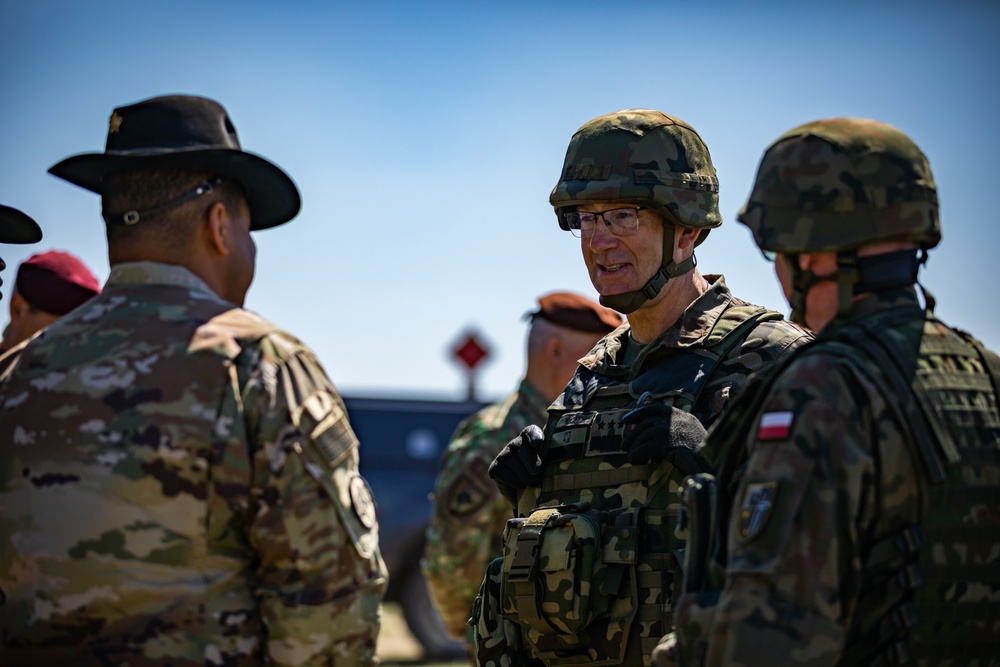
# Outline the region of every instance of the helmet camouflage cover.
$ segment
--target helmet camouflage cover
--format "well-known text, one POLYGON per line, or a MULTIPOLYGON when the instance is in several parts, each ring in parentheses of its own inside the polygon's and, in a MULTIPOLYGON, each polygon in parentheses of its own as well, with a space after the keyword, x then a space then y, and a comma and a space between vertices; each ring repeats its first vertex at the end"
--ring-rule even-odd
MULTIPOLYGON (((556 209, 596 201, 624 201, 652 209, 664 217, 668 223, 684 227, 703 229, 699 243, 711 229, 723 223, 718 207, 718 180, 708 149, 696 131, 684 121, 655 110, 628 109, 597 117, 583 125, 574 135, 568 148, 560 179, 550 195, 550 202, 556 209)), ((560 227, 565 224, 560 217, 560 227)))
POLYGON ((765 151, 749 198, 736 218, 751 230, 758 245, 764 250, 793 254, 804 252, 825 252, 854 249, 866 244, 883 241, 911 241, 926 249, 937 245, 941 237, 936 189, 927 159, 910 138, 892 126, 872 120, 853 118, 834 118, 807 123, 784 134, 765 151))

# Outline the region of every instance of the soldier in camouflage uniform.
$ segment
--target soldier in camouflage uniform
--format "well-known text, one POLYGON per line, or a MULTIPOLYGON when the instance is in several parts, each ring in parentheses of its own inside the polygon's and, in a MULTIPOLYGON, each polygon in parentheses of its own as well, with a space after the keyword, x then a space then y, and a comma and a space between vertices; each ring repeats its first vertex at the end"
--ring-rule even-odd
MULTIPOLYGON (((34 220, 22 212, 11 207, 0 205, 0 243, 26 244, 38 242, 42 237, 42 232, 34 220)), ((6 268, 5 262, 0 257, 0 273, 6 268)), ((3 283, 2 278, 0 278, 0 287, 3 283)))
POLYGON ((707 445, 720 454, 716 497, 711 475, 690 478, 685 493, 692 534, 707 535, 701 554, 689 544, 684 590, 675 617, 678 631, 656 650, 656 664, 711 665, 1000 665, 1000 416, 997 405, 1000 359, 967 334, 944 325, 933 313, 934 301, 924 290, 925 307, 920 306, 915 288, 918 267, 940 238, 936 189, 926 158, 906 135, 883 123, 860 119, 831 119, 806 124, 783 135, 764 154, 750 198, 739 215, 766 254, 776 253, 776 271, 796 316, 818 332, 818 339, 755 383, 709 435, 707 445), (721 516, 712 524, 712 504, 721 516))
POLYGON ((596 118, 582 126, 570 142, 562 174, 550 197, 561 228, 581 237, 584 260, 602 303, 626 314, 629 322, 604 339, 582 362, 566 389, 550 408, 544 431, 531 425, 506 447, 490 468, 490 474, 517 512, 505 529, 503 556, 490 564, 474 614, 478 663, 498 667, 514 664, 575 665, 647 664, 655 643, 671 629, 673 568, 683 539, 676 529, 676 494, 684 476, 708 468, 698 448, 706 430, 743 389, 751 373, 766 368, 810 336, 775 313, 735 298, 720 275, 703 276, 695 267, 694 248, 719 224, 718 183, 707 148, 691 125, 655 110, 625 110, 596 118))
POLYGON ((554 292, 541 297, 537 311, 530 313, 531 323, 528 335, 526 373, 517 390, 506 399, 481 410, 460 425, 448 446, 435 487, 431 520, 428 528, 424 567, 431 593, 450 633, 470 640, 468 621, 486 566, 500 549, 500 536, 506 522, 511 516, 511 509, 487 475, 488 467, 503 447, 526 426, 544 422, 547 407, 562 391, 575 370, 579 359, 589 352, 600 337, 613 331, 623 321, 617 313, 577 294, 566 292, 554 292))
POLYGON ((50 169, 53 174, 101 194, 112 270, 103 293, 0 360, 0 665, 372 665, 386 574, 377 546, 377 528, 370 491, 358 472, 357 444, 340 397, 310 350, 294 337, 241 306, 252 278, 256 250, 249 231, 280 225, 295 216, 301 203, 295 184, 276 165, 240 149, 233 125, 221 105, 203 98, 170 95, 116 109, 111 118, 106 153, 71 156, 50 169))

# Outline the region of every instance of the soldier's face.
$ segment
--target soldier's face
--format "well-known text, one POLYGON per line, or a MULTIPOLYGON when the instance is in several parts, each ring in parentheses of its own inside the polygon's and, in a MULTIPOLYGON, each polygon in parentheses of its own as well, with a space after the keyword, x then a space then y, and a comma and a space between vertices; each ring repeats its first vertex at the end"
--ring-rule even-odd
MULTIPOLYGON (((607 296, 638 290, 659 270, 663 252, 664 223, 656 213, 643 209, 638 212, 639 224, 635 232, 626 236, 615 236, 605 224, 597 224, 592 235, 581 237, 583 256, 593 285, 600 295, 607 296)), ((589 203, 578 208, 582 211, 598 213, 628 205, 621 202, 589 203)))

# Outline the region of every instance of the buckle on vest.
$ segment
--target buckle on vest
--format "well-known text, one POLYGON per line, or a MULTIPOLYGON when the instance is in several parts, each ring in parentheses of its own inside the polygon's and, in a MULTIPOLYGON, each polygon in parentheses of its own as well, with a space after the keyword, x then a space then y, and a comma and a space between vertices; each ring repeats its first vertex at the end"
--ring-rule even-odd
POLYGON ((898 582, 905 590, 913 590, 922 586, 925 582, 922 569, 918 563, 909 563, 899 570, 897 577, 898 582))
POLYGON ((516 542, 515 551, 508 577, 508 582, 517 583, 530 581, 535 572, 536 561, 535 559, 540 543, 541 531, 533 531, 529 532, 523 528, 516 542))
POLYGON ((536 557, 541 541, 543 530, 549 521, 560 516, 560 508, 554 507, 535 509, 524 522, 516 540, 511 566, 508 576, 508 581, 512 583, 528 582, 533 578, 536 568, 536 557))
POLYGON ((891 621, 895 628, 900 630, 914 627, 918 623, 919 619, 918 608, 916 602, 908 602, 895 607, 890 614, 891 621))
POLYGON ((913 525, 902 529, 894 540, 895 547, 899 553, 905 556, 911 556, 915 555, 926 546, 926 539, 924 530, 921 525, 913 525))
POLYGON ((893 666, 907 664, 911 659, 911 655, 906 641, 901 641, 893 644, 887 649, 884 655, 886 663, 893 666))

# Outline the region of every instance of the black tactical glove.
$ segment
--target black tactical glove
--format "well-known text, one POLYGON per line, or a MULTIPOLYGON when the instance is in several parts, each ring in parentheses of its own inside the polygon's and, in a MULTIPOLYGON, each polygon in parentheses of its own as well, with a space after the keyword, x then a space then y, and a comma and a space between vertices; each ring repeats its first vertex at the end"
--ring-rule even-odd
POLYGON ((493 479, 501 493, 516 511, 518 491, 531 486, 540 486, 542 477, 542 462, 538 452, 545 439, 542 431, 537 425, 529 425, 523 429, 519 435, 508 443, 489 467, 488 474, 493 479))
POLYGON ((622 423, 630 426, 623 440, 623 447, 627 452, 628 461, 633 464, 669 462, 685 476, 703 472, 714 472, 700 450, 700 443, 705 439, 706 429, 692 414, 664 404, 653 404, 637 408, 623 416, 622 423))

